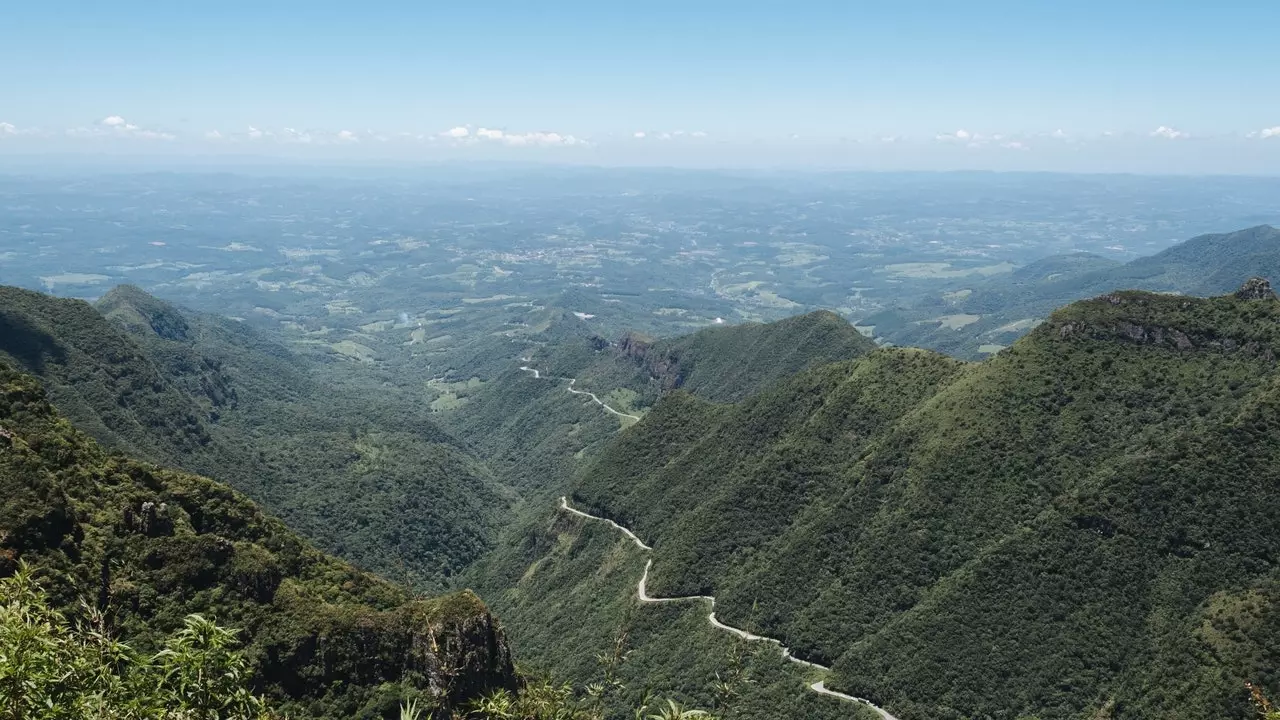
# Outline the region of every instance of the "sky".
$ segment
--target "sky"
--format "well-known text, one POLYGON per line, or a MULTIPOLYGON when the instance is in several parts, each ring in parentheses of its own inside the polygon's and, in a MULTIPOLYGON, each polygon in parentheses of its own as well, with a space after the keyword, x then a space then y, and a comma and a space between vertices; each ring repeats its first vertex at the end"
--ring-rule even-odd
POLYGON ((1280 65, 1275 60, 1274 30, 1280 27, 1280 3, 1273 0, 1006 2, 804 2, 577 2, 272 2, 23 2, 0 5, 0 157, 78 154, 254 157, 411 162, 466 159, 618 165, 845 167, 871 169, 979 169, 1271 174, 1280 172, 1280 65))

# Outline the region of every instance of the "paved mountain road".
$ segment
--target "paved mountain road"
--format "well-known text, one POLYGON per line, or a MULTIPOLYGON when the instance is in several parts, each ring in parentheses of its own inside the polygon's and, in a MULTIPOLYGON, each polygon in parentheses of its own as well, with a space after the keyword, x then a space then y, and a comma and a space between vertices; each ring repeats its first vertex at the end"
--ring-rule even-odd
MULTIPOLYGON (((777 639, 759 635, 725 624, 716 618, 715 608, 716 600, 711 596, 654 597, 648 594, 647 583, 652 564, 651 558, 646 563, 643 573, 637 585, 637 597, 643 603, 671 603, 697 601, 706 602, 710 609, 708 619, 711 625, 747 641, 768 643, 778 647, 783 657, 789 661, 818 671, 831 672, 829 667, 797 658, 777 639)), ((621 532, 641 550, 648 551, 653 550, 629 529, 611 520, 584 512, 571 507, 567 501, 567 497, 561 496, 559 506, 561 510, 588 519, 606 523, 621 532)), ((817 681, 807 687, 813 692, 845 701, 866 705, 879 714, 883 720, 898 720, 894 716, 868 700, 827 689, 823 681, 817 681)))
POLYGON ((634 415, 622 412, 608 405, 592 392, 579 390, 575 389, 576 378, 556 378, 542 375, 538 369, 523 365, 518 368, 523 371, 531 373, 535 379, 567 379, 569 383, 567 390, 572 394, 588 396, 593 401, 608 412, 617 416, 639 421, 641 417, 634 415))

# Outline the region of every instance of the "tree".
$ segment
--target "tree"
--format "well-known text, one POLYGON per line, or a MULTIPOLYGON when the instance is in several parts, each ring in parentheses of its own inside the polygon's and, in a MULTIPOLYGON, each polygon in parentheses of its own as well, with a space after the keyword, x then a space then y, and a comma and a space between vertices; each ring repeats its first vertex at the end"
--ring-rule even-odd
POLYGON ((0 720, 78 720, 89 717, 105 720, 266 720, 271 717, 264 701, 249 692, 247 662, 235 649, 235 633, 197 614, 186 617, 183 629, 168 638, 159 654, 148 656, 109 636, 101 612, 83 602, 84 619, 74 623, 50 605, 33 568, 22 561, 13 575, 0 580, 0 720))

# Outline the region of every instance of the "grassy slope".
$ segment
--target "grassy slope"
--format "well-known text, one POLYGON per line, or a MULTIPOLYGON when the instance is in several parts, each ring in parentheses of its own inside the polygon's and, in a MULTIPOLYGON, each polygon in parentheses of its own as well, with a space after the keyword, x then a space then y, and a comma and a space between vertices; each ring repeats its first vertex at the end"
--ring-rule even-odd
POLYGON ((163 469, 106 451, 53 411, 37 381, 0 363, 0 534, 0 573, 22 558, 43 568, 60 603, 73 609, 79 596, 106 609, 121 635, 144 650, 159 637, 179 626, 186 613, 200 612, 243 630, 258 686, 281 701, 294 717, 344 717, 389 711, 400 686, 426 688, 432 681, 444 683, 456 702, 514 681, 505 643, 483 604, 469 591, 433 600, 416 600, 406 591, 322 554, 227 486, 193 475, 163 469))
POLYGON ((1116 718, 1185 712, 1192 716, 1244 717, 1243 679, 1271 682, 1275 658, 1259 640, 1277 620, 1270 604, 1280 529, 1268 511, 1279 499, 1268 441, 1275 354, 1280 350, 1280 303, 1122 293, 1068 307, 1018 345, 986 363, 965 368, 926 353, 891 351, 806 373, 735 407, 718 409, 678 395, 662 402, 579 477, 578 500, 631 525, 657 547, 651 587, 657 594, 716 593, 730 622, 754 617, 764 630, 821 660, 836 660, 836 684, 884 701, 906 718, 1038 713, 1046 717, 1080 717, 1107 706, 1116 718))

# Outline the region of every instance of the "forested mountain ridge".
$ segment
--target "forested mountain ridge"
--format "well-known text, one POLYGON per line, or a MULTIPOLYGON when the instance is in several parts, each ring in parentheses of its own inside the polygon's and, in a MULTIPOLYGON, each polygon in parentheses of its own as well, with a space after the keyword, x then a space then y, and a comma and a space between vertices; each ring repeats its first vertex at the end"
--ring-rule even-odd
POLYGON ((532 363, 543 363, 551 374, 579 377, 592 387, 623 388, 639 393, 642 406, 651 404, 666 391, 682 389, 714 402, 738 401, 779 380, 816 365, 857 357, 874 349, 877 345, 838 315, 829 311, 817 311, 768 323, 750 323, 706 328, 687 335, 655 340, 630 333, 612 342, 596 337, 577 344, 564 343, 549 347, 543 355, 533 354, 532 363))
POLYGON ((873 699, 906 720, 929 717, 1250 717, 1246 679, 1275 690, 1280 659, 1273 641, 1279 622, 1280 478, 1270 431, 1280 425, 1280 392, 1274 365, 1280 349, 1280 303, 1263 283, 1251 283, 1238 295, 1206 299, 1121 291, 1065 307, 1020 342, 985 363, 967 365, 924 351, 889 349, 802 373, 735 405, 717 406, 682 392, 667 396, 578 475, 573 500, 630 527, 656 549, 648 588, 655 595, 715 594, 723 620, 780 638, 799 655, 834 664, 833 687, 873 699))
POLYGON ((82 301, 59 299, 31 291, 0 286, 0 352, 21 368, 43 378, 54 403, 81 428, 106 444, 169 463, 199 450, 210 442, 207 411, 172 383, 138 345, 107 322, 91 305, 82 301))
MULTIPOLYGON (((547 332, 548 341, 529 351, 523 362, 551 378, 574 378, 576 390, 590 391, 621 412, 640 416, 665 394, 679 389, 719 403, 743 399, 776 381, 811 366, 857 357, 875 348, 875 344, 833 312, 819 311, 772 322, 707 328, 688 335, 654 341, 630 332, 613 341, 584 332, 580 322, 568 317, 552 323, 547 332)), ((513 366, 470 397, 468 405, 445 417, 444 422, 468 439, 517 487, 546 489, 553 496, 561 493, 570 476, 580 468, 581 460, 595 453, 627 419, 603 414, 580 397, 567 396, 563 387, 530 377, 513 366)))
POLYGON ((1280 277, 1280 230, 1268 224, 1231 232, 1196 236, 1156 254, 1139 258, 1123 264, 1086 253, 1057 256, 1034 262, 1008 275, 928 299, 919 306, 889 310, 864 318, 863 323, 876 326, 876 334, 898 344, 917 345, 963 356, 977 356, 979 346, 1010 343, 1056 309, 1074 301, 1124 288, 1207 297, 1230 292, 1250 277, 1280 277), (963 316, 968 322, 960 327, 936 322, 939 316, 963 316))
POLYGON ((202 613, 240 629, 252 664, 254 685, 296 718, 388 717, 404 697, 426 693, 456 705, 494 689, 515 687, 516 679, 505 637, 478 597, 468 591, 435 599, 416 599, 408 591, 319 552, 229 487, 200 477, 160 468, 104 449, 54 412, 38 382, 0 361, 0 574, 9 575, 20 560, 38 567, 58 604, 73 612, 80 597, 105 612, 113 629, 138 648, 150 648, 190 613, 202 613))
POLYGON ((444 588, 450 577, 489 547, 510 499, 481 462, 432 421, 420 400, 395 392, 371 392, 367 385, 347 385, 342 375, 316 379, 316 366, 234 320, 185 311, 126 285, 107 293, 97 305, 9 288, 0 288, 0 321, 9 332, 0 333, 0 354, 45 382, 55 405, 80 427, 108 445, 154 461, 214 477, 241 490, 327 550, 365 567, 434 591, 444 588))

